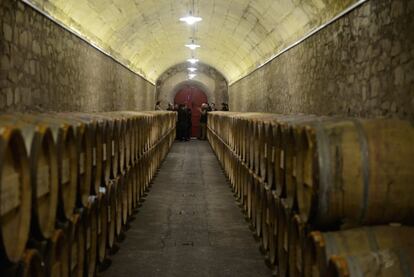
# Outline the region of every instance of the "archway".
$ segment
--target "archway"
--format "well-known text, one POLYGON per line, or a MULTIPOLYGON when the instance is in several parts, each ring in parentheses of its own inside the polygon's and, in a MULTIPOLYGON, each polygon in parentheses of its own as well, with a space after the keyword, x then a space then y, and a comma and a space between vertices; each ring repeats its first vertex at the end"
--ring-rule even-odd
POLYGON ((179 90, 176 94, 174 100, 174 104, 185 104, 191 111, 191 137, 199 137, 200 115, 200 108, 203 103, 208 103, 208 99, 206 93, 197 86, 187 85, 179 90))

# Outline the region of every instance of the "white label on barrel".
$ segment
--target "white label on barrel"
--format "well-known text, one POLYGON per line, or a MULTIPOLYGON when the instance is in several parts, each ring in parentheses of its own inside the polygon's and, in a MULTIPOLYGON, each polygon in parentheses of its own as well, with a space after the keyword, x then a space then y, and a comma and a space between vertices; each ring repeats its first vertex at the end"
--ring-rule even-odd
POLYGON ((112 140, 112 156, 115 156, 115 142, 116 141, 112 140))
POLYGON ((39 198, 45 195, 49 192, 49 187, 50 179, 49 166, 45 165, 47 166, 40 166, 38 167, 37 176, 37 185, 36 189, 37 193, 36 194, 38 198, 39 198))
POLYGON ((93 150, 93 166, 96 166, 96 147, 94 147, 93 150))
POLYGON ((69 159, 65 158, 64 160, 63 158, 61 171, 62 175, 61 178, 62 178, 61 182, 64 184, 68 182, 69 182, 70 178, 69 165, 69 159))
POLYGON ((282 149, 280 152, 280 168, 284 169, 284 152, 282 149))
POLYGON ((3 215, 7 213, 20 205, 20 201, 19 180, 19 175, 16 173, 12 173, 3 177, 3 178, 0 189, 0 214, 3 215))
POLYGON ((107 148, 106 150, 106 145, 104 142, 103 147, 103 161, 106 161, 106 154, 107 148))
POLYGON ((79 170, 80 174, 83 174, 85 171, 85 155, 82 151, 82 153, 80 153, 79 158, 79 170))

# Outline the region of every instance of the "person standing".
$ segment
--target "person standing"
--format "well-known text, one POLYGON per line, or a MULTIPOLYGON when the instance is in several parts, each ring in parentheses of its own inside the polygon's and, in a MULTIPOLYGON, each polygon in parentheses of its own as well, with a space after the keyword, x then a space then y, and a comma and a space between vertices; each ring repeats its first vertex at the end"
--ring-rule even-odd
POLYGON ((172 103, 168 103, 168 106, 167 111, 174 111, 174 107, 172 103))
POLYGON ((215 103, 211 103, 211 105, 210 103, 211 111, 217 111, 217 109, 215 103))
POLYGON ((200 140, 205 140, 206 138, 207 127, 208 111, 208 105, 205 103, 203 103, 200 110, 201 113, 200 118, 200 140))
POLYGON ((185 105, 181 104, 179 106, 177 117, 177 139, 181 141, 187 140, 186 139, 187 128, 188 121, 188 117, 187 119, 188 114, 186 110, 185 105))
POLYGON ((157 101, 155 106, 155 110, 158 111, 162 110, 161 105, 161 101, 157 101))
POLYGON ((187 113, 187 124, 186 137, 186 141, 189 141, 191 137, 192 123, 192 112, 190 108, 186 107, 187 113))

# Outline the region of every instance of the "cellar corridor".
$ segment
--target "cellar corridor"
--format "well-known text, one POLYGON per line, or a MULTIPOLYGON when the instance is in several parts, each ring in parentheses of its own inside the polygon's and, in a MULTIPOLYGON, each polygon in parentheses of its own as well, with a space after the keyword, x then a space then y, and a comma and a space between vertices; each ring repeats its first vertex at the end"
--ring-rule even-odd
POLYGON ((155 178, 146 198, 131 224, 124 241, 120 243, 120 251, 112 257, 112 265, 100 275, 104 277, 119 276, 262 276, 270 276, 271 272, 266 266, 258 249, 258 245, 255 241, 241 212, 217 160, 208 142, 196 141, 175 143, 155 178))

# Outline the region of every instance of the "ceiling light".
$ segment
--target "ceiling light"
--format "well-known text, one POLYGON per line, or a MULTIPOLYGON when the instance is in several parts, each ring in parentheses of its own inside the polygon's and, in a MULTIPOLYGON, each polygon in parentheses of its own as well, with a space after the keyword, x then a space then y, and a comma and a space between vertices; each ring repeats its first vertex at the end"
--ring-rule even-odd
POLYGON ((190 67, 187 69, 191 72, 194 72, 198 69, 194 67, 190 67))
POLYGON ((185 22, 190 25, 194 25, 192 24, 202 21, 202 18, 200 17, 198 17, 190 15, 189 16, 181 17, 179 20, 183 22, 185 22))
POLYGON ((189 79, 193 79, 196 75, 197 74, 190 74, 188 75, 189 79))
POLYGON ((184 45, 192 50, 196 50, 195 49, 200 47, 200 45, 192 43, 190 44, 189 44, 184 45))
POLYGON ((189 58, 191 59, 186 60, 192 64, 196 64, 199 60, 194 58, 189 58))

